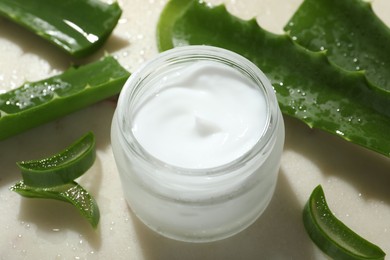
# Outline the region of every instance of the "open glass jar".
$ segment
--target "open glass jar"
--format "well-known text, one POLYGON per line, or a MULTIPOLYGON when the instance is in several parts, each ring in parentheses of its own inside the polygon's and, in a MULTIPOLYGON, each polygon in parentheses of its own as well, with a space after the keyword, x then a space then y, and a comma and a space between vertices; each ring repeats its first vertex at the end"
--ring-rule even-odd
MULTIPOLYGON (((113 120, 111 135, 113 151, 119 172, 125 197, 133 212, 150 228, 167 237, 178 240, 192 242, 208 242, 222 239, 234 235, 247 227, 257 219, 266 208, 274 193, 284 141, 284 128, 283 119, 271 84, 262 72, 252 63, 238 54, 220 48, 205 46, 189 46, 176 48, 160 54, 143 66, 128 79, 121 93, 113 120), (150 153, 139 141, 134 133, 134 120, 145 102, 157 96, 166 87, 162 83, 171 75, 180 76, 181 71, 200 61, 205 61, 227 67, 252 85, 265 99, 264 124, 257 140, 247 151, 228 162, 210 167, 187 167, 170 163, 150 153)), ((166 109, 162 105, 161 110, 166 109)))

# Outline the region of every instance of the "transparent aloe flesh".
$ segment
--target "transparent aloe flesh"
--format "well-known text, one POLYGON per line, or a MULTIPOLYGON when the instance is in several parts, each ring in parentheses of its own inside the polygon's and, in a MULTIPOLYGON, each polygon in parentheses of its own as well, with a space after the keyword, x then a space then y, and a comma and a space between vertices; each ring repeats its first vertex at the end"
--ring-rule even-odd
POLYGON ((313 191, 303 211, 303 219, 304 225, 309 235, 313 241, 322 251, 330 256, 334 259, 384 259, 385 253, 377 246, 366 240, 347 227, 347 226, 335 217, 328 207, 323 190, 321 186, 317 186, 313 191))
POLYGON ((315 51, 326 50, 330 61, 338 66, 350 71, 355 71, 364 70, 368 80, 380 90, 390 92, 390 30, 374 13, 371 7, 371 3, 358 0, 305 0, 284 28, 296 42, 308 49, 315 51))
POLYGON ((69 183, 83 174, 91 167, 95 159, 95 139, 93 133, 89 132, 71 145, 56 155, 46 158, 38 160, 26 161, 18 162, 17 164, 22 174, 24 183, 29 186, 36 187, 52 187, 69 183))
POLYGON ((210 7, 197 1, 187 1, 173 0, 168 3, 162 13, 159 21, 157 34, 158 44, 160 51, 183 45, 198 45, 203 44, 216 46, 231 50, 244 56, 256 64, 269 78, 275 90, 281 110, 285 114, 300 119, 311 127, 319 128, 355 143, 390 157, 390 140, 387 135, 390 131, 390 97, 383 92, 379 92, 367 81, 362 72, 347 72, 329 63, 324 53, 314 53, 294 43, 288 35, 276 35, 268 32, 259 27, 255 20, 244 21, 229 14, 224 6, 210 7))
POLYGON ((0 95, 0 140, 22 132, 26 130, 58 118, 119 93, 129 74, 113 57, 108 56, 103 59, 77 68, 72 68, 59 75, 37 82, 25 83, 20 87, 0 95))
POLYGON ((117 23, 122 11, 116 2, 110 5, 98 0, 68 0, 64 1, 48 0, 0 0, 0 15, 5 17, 23 26, 74 56, 79 57, 85 56, 97 50, 105 41, 111 33, 117 23))
POLYGON ((32 198, 36 198, 51 199, 63 201, 71 204, 75 206, 81 214, 83 216, 88 220, 92 227, 96 228, 99 222, 100 214, 98 206, 94 198, 81 186, 74 181, 70 183, 63 185, 50 188, 41 188, 33 187, 25 185, 23 181, 20 181, 10 188, 11 191, 14 191, 25 197, 32 198))

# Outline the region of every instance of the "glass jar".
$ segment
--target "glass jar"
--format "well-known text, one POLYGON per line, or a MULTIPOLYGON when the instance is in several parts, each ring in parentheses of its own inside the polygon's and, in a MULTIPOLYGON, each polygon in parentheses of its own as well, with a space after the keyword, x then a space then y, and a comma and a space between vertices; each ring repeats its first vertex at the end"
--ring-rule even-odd
POLYGON ((124 195, 131 209, 139 219, 151 229, 167 237, 178 240, 192 242, 208 242, 222 239, 236 234, 254 222, 266 208, 274 193, 284 141, 284 122, 272 86, 264 74, 252 63, 240 55, 220 48, 205 46, 188 46, 173 49, 160 54, 143 66, 128 79, 121 93, 113 119, 111 133, 112 147, 122 184, 124 195), (146 151, 136 139, 132 131, 132 121, 139 105, 159 91, 159 83, 168 73, 172 73, 200 60, 210 61, 232 67, 255 84, 264 96, 266 103, 266 124, 259 140, 248 152, 226 164, 204 169, 193 169, 175 166, 160 160, 146 151))

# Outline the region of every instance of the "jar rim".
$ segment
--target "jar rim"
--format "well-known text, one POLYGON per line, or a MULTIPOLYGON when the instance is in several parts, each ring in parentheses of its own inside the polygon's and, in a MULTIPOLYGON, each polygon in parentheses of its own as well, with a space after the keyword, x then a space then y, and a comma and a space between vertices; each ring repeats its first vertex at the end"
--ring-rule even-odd
POLYGON ((234 52, 224 49, 218 47, 202 45, 185 46, 177 47, 161 53, 152 59, 140 66, 127 80, 121 92, 118 100, 117 113, 116 119, 121 137, 125 142, 127 148, 133 150, 134 154, 140 159, 146 162, 168 169, 170 172, 182 175, 201 176, 205 175, 212 176, 225 174, 243 166, 265 148, 271 140, 279 120, 278 105, 274 90, 270 82, 263 72, 254 64, 244 57, 234 52), (151 154, 140 144, 132 131, 130 131, 125 135, 123 130, 126 124, 131 126, 132 120, 124 122, 123 118, 132 118, 128 113, 132 113, 126 106, 137 87, 142 80, 149 75, 148 72, 152 73, 161 66, 166 65, 167 62, 178 62, 190 58, 193 60, 198 60, 203 59, 222 62, 228 62, 233 65, 235 69, 240 69, 251 77, 255 77, 256 83, 260 83, 258 87, 262 90, 267 105, 266 124, 260 137, 254 145, 248 151, 231 161, 217 166, 204 168, 187 168, 178 166, 162 161, 151 154))

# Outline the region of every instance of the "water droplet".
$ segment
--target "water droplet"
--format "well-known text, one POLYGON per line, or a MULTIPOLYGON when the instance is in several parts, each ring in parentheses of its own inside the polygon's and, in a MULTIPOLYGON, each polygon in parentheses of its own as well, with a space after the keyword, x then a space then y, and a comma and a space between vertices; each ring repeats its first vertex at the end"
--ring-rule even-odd
POLYGON ((127 23, 128 19, 126 18, 122 18, 118 20, 118 22, 119 24, 123 24, 127 23))
POLYGON ((356 59, 355 57, 353 60, 354 63, 357 63, 358 61, 357 57, 356 59))
POLYGON ((280 82, 279 85, 282 86, 285 84, 282 82, 280 82))
POLYGON ((294 24, 295 23, 291 22, 290 21, 289 26, 294 26, 294 24))
POLYGON ((361 69, 360 68, 359 66, 356 66, 356 69, 357 71, 361 69))
POLYGON ((321 51, 324 51, 325 49, 322 45, 320 48, 321 51))
POLYGON ((297 39, 296 35, 295 37, 294 35, 292 38, 293 41, 296 41, 297 39))

